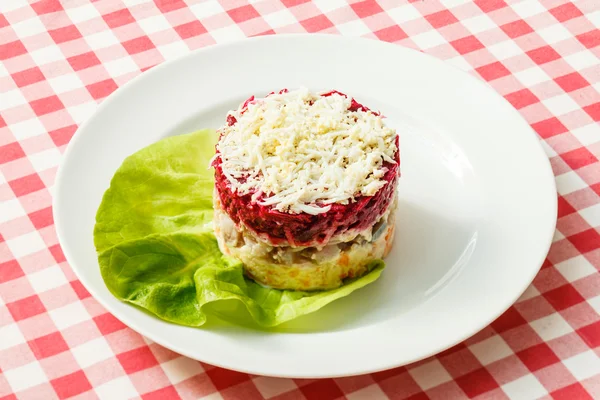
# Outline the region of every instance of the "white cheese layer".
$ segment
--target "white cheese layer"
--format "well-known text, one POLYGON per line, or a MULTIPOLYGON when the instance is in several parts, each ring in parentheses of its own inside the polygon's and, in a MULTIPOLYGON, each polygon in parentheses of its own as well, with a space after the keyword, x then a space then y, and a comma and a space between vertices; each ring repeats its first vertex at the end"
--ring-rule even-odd
POLYGON ((253 199, 263 205, 271 205, 281 212, 318 214, 327 212, 333 203, 347 204, 359 196, 373 196, 386 182, 383 178, 388 169, 383 166, 384 162, 395 163, 394 156, 397 150, 395 142, 396 134, 394 130, 384 125, 381 117, 370 111, 349 111, 351 99, 338 94, 333 94, 326 97, 311 93, 306 88, 253 100, 247 106, 228 113, 238 121, 231 126, 224 126, 219 131, 222 136, 216 147, 222 162, 221 167, 233 190, 240 195, 254 193, 253 199))

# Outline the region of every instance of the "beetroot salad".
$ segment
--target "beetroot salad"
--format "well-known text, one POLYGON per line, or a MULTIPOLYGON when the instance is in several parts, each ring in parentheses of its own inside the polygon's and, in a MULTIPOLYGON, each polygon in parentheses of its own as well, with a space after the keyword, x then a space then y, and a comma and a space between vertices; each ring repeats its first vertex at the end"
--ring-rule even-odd
MULTIPOLYGON (((383 161, 382 186, 372 195, 355 194, 346 204, 332 203, 326 212, 315 214, 304 212, 289 212, 278 210, 271 204, 262 204, 269 194, 252 191, 243 194, 236 190, 231 180, 223 170, 223 161, 218 149, 212 165, 215 169, 215 188, 224 210, 236 225, 243 225, 255 234, 265 238, 274 246, 287 245, 298 247, 316 246, 329 242, 332 237, 350 232, 359 232, 371 228, 387 210, 395 196, 399 171, 400 161, 398 136, 394 136, 396 149, 391 160, 383 161)), ((380 116, 351 97, 347 110, 353 112, 369 112, 374 115, 380 116)), ((257 101, 252 95, 241 107, 241 115, 247 111, 247 107, 257 101)), ((319 95, 324 98, 336 94, 348 98, 345 94, 335 90, 319 95)), ((227 116, 227 126, 233 126, 239 121, 232 115, 227 116)), ((288 93, 286 88, 276 94, 288 93)), ((243 182, 245 178, 236 178, 238 182, 243 182)), ((323 205, 316 202, 317 207, 323 205)))

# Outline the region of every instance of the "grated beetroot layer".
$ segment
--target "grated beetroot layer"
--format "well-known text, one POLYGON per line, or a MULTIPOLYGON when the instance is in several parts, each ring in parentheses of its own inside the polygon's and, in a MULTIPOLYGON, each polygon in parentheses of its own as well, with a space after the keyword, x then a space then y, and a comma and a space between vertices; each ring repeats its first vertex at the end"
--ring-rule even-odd
MULTIPOLYGON (((223 173, 221 163, 221 159, 218 155, 213 163, 215 170, 215 186, 223 207, 232 220, 237 224, 242 223, 256 234, 267 236, 272 244, 276 245, 288 243, 295 246, 313 246, 328 242, 331 237, 345 232, 349 230, 364 230, 370 228, 388 208, 394 196, 397 181, 400 162, 398 149, 395 155, 396 164, 385 162, 384 166, 388 169, 383 179, 388 182, 373 196, 358 196, 355 201, 345 205, 339 204, 333 204, 328 212, 316 215, 304 213, 294 214, 281 212, 270 206, 263 206, 252 200, 252 193, 243 196, 233 192, 229 182, 223 173)), ((366 107, 352 99, 349 111, 368 111, 366 107)), ((231 115, 227 120, 228 125, 234 125, 237 121, 231 115)), ((334 90, 321 96, 327 96, 335 93, 347 96, 334 90)), ((244 104, 243 108, 255 98, 251 97, 244 104)), ((396 144, 399 149, 398 137, 396 137, 396 144)))

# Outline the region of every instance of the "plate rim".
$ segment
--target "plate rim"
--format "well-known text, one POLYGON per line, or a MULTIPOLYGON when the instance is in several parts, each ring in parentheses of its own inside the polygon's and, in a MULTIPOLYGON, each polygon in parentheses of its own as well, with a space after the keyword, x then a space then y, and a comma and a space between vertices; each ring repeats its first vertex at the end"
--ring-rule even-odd
POLYGON ((245 42, 272 41, 284 41, 289 38, 315 39, 321 37, 350 42, 354 41, 375 43, 386 46, 391 50, 398 47, 417 54, 444 66, 449 67, 471 80, 485 86, 490 96, 494 96, 509 105, 513 115, 524 122, 529 128, 529 135, 533 135, 538 149, 546 161, 543 168, 548 179, 545 183, 550 185, 549 189, 556 194, 556 186, 555 177, 549 160, 543 148, 541 140, 521 114, 499 93, 483 80, 443 60, 412 48, 369 38, 318 33, 314 34, 299 33, 256 36, 208 46, 191 51, 166 61, 138 75, 119 87, 106 98, 102 102, 96 109, 78 128, 67 145, 56 173, 52 201, 53 215, 56 234, 65 258, 74 274, 92 296, 108 312, 124 324, 139 334, 181 355, 219 367, 250 374, 282 378, 295 378, 314 379, 348 377, 378 372, 417 362, 440 353, 462 342, 488 326, 512 306, 531 284, 538 273, 550 249, 556 227, 558 200, 556 195, 551 200, 552 214, 549 231, 544 241, 543 252, 537 266, 527 278, 527 284, 499 311, 477 325, 481 325, 475 331, 463 332, 462 336, 441 346, 433 346, 429 351, 419 357, 369 368, 354 368, 350 373, 334 374, 321 373, 309 374, 287 373, 283 371, 268 374, 263 370, 240 367, 218 360, 203 360, 183 346, 163 340, 139 325, 138 321, 133 320, 125 322, 113 309, 82 276, 72 260, 74 259, 67 247, 61 244, 66 241, 61 233, 63 229, 61 214, 60 188, 64 179, 65 170, 64 163, 73 150, 74 146, 94 120, 94 116, 104 110, 115 98, 140 81, 148 79, 159 71, 172 65, 183 59, 192 57, 215 49, 238 45, 245 42))

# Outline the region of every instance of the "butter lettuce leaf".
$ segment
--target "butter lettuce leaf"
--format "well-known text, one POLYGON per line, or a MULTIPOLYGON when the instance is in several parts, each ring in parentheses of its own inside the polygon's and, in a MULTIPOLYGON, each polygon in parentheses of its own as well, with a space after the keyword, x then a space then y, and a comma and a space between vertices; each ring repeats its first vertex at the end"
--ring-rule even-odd
MULTIPOLYGON (((207 322, 208 304, 230 300, 239 301, 259 326, 271 327, 312 312, 376 280, 384 267, 383 261, 374 261, 365 276, 347 281, 339 288, 326 291, 306 292, 271 289, 262 286, 244 276, 242 264, 220 252, 212 228, 212 211, 213 171, 207 168, 213 153, 217 134, 211 130, 202 130, 194 133, 166 138, 143 149, 127 158, 115 174, 97 212, 94 239, 102 276, 110 292, 120 300, 136 305, 165 320, 182 325, 198 327, 207 322)), ((218 314, 228 320, 236 320, 236 309, 224 307, 231 315, 218 314)))

